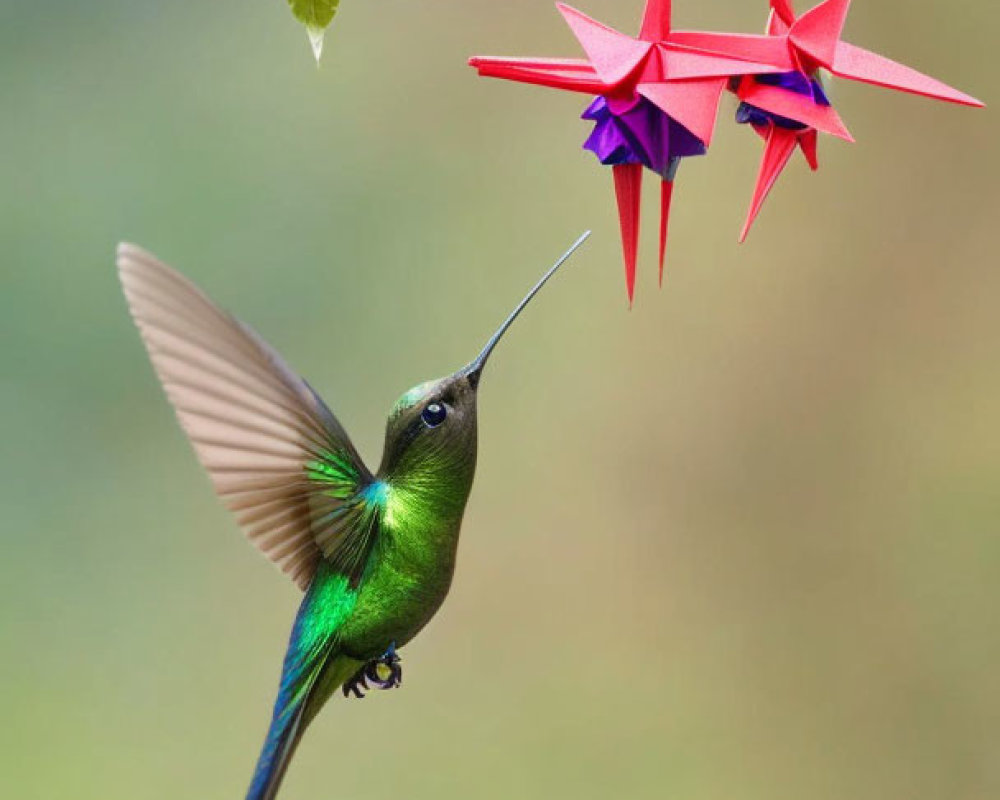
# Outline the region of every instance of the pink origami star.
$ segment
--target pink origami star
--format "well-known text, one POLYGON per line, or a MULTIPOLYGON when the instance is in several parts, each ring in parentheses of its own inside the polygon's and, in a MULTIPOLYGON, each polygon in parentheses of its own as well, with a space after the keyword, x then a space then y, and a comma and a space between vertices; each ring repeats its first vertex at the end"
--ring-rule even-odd
POLYGON ((797 147, 813 169, 818 169, 818 135, 821 131, 852 142, 851 135, 826 96, 820 77, 821 68, 841 77, 964 105, 983 106, 979 101, 917 71, 840 40, 850 0, 825 0, 808 12, 796 17, 791 0, 770 0, 771 14, 765 35, 672 30, 670 0, 648 0, 638 39, 618 32, 565 5, 556 4, 585 51, 588 59, 531 59, 475 57, 469 61, 482 75, 598 95, 583 117, 594 122, 596 127, 584 146, 613 168, 620 222, 629 301, 634 295, 642 172, 644 166, 661 175, 660 276, 662 282, 672 188, 679 160, 704 153, 711 142, 721 95, 727 85, 741 100, 736 121, 750 125, 766 141, 751 208, 739 240, 743 242, 769 193, 797 147))
POLYGON ((761 59, 782 68, 781 76, 743 76, 733 89, 742 102, 739 121, 749 122, 766 143, 752 203, 739 241, 745 239, 767 196, 796 149, 800 148, 813 170, 818 169, 817 145, 819 131, 850 141, 854 140, 838 114, 828 102, 819 82, 819 70, 824 68, 836 76, 968 106, 983 107, 980 101, 912 69, 869 51, 842 41, 841 37, 851 0, 826 0, 800 16, 796 16, 791 0, 770 0, 771 10, 766 36, 727 37, 723 40, 708 34, 684 34, 679 39, 690 46, 717 48, 734 57, 761 59))
POLYGON ((588 109, 586 118, 597 121, 598 129, 585 146, 597 152, 604 164, 612 166, 619 213, 629 301, 633 301, 639 230, 642 170, 644 166, 661 175, 660 275, 662 279, 674 177, 680 158, 703 153, 711 143, 721 95, 733 76, 781 72, 781 66, 722 52, 724 46, 734 53, 741 46, 740 37, 731 40, 727 34, 710 34, 719 40, 715 47, 690 46, 677 40, 670 23, 671 7, 670 0, 648 0, 637 39, 608 27, 563 4, 556 4, 586 53, 587 59, 533 59, 474 57, 469 61, 482 75, 601 96, 602 105, 588 109))

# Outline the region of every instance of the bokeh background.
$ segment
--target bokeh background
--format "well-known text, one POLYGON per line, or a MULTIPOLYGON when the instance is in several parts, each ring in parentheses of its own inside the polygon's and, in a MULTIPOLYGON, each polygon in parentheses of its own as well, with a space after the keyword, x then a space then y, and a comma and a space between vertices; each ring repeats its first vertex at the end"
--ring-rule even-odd
MULTIPOLYGON (((577 55, 576 44, 548 0, 437 2, 345 0, 320 70, 283 2, 56 2, 0 4, 0 495, 4 532, 0 570, 0 795, 6 798, 242 798, 264 731, 298 592, 247 544, 211 492, 156 383, 119 291, 111 260, 117 240, 136 240, 179 267, 268 338, 326 397, 371 462, 378 461, 385 413, 402 389, 465 363, 544 267, 587 226, 596 235, 504 341, 483 384, 480 463, 450 602, 406 652, 404 690, 327 707, 299 750, 283 798, 479 798, 682 798, 686 800, 983 800, 1000 796, 1000 272, 997 254, 1000 195, 995 49, 1000 12, 993 2, 858 1, 846 35, 980 96, 995 108, 976 112, 839 81, 832 91, 859 144, 824 141, 818 176, 797 159, 772 197, 747 245, 735 244, 759 159, 759 140, 734 124, 728 98, 711 158, 686 162, 678 188, 667 287, 655 288, 655 185, 650 179, 637 307, 626 308, 609 174, 580 149, 584 97, 478 79, 462 64, 471 53, 577 55)), ((759 31, 764 2, 677 3, 678 26, 759 31)), ((630 31, 642 3, 587 0, 586 11, 630 31)))

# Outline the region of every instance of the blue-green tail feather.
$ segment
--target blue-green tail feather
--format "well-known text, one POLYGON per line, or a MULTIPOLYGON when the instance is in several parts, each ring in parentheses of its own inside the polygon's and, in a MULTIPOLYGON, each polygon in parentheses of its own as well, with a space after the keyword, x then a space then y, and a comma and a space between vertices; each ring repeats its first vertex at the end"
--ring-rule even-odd
POLYGON ((246 800, 268 800, 274 796, 307 721, 304 713, 327 653, 316 654, 318 658, 308 653, 303 653, 295 645, 299 626, 297 621, 285 660, 280 686, 267 736, 257 763, 254 776, 246 800))
POLYGON ((269 730, 247 796, 247 800, 271 800, 275 795, 297 744, 307 725, 332 692, 349 675, 341 674, 354 668, 350 659, 337 659, 337 631, 353 609, 356 594, 349 586, 347 579, 321 569, 308 590, 297 615, 284 661, 282 676, 269 730))
POLYGON ((270 728, 257 764, 252 782, 247 794, 247 800, 269 800, 274 797, 302 732, 302 724, 305 701, 297 701, 279 710, 277 706, 270 728))

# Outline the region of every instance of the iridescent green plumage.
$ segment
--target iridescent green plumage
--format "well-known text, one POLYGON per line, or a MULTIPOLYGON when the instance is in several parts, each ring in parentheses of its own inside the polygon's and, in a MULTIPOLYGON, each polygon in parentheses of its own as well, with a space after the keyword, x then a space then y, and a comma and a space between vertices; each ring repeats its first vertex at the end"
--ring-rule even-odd
POLYGON ((470 365, 451 376, 421 384, 403 395, 389 414, 381 466, 373 475, 364 465, 343 428, 307 383, 296 375, 260 337, 221 310, 187 280, 140 249, 124 245, 119 250, 119 268, 126 297, 158 375, 216 489, 254 543, 305 589, 287 650, 272 721, 247 798, 255 800, 274 797, 296 745, 312 718, 337 689, 367 666, 409 642, 434 616, 450 589, 463 513, 473 484, 477 444, 477 393, 483 368, 498 340, 531 298, 584 239, 586 234, 539 282, 470 365))

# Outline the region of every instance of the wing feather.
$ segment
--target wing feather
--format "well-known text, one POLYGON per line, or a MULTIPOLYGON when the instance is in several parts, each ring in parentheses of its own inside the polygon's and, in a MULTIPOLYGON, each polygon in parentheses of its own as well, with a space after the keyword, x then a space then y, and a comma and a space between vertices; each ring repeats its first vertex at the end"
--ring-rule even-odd
POLYGON ((339 422, 307 383, 293 372, 275 351, 252 330, 222 310, 187 279, 140 248, 123 243, 118 250, 118 268, 127 301, 158 376, 197 455, 226 506, 233 512, 248 538, 303 589, 307 587, 321 558, 326 556, 352 570, 371 542, 374 524, 357 497, 372 478, 339 422), (308 478, 309 471, 316 462, 330 464, 321 483, 308 478))

